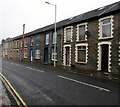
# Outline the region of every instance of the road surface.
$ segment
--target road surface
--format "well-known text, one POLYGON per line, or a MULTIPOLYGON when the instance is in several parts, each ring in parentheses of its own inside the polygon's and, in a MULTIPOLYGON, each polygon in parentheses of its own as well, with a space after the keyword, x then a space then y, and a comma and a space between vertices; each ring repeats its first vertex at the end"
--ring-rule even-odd
POLYGON ((98 78, 81 75, 71 73, 53 69, 49 68, 37 67, 30 65, 13 62, 4 60, 2 62, 2 72, 3 74, 9 81, 15 89, 26 103, 28 105, 117 105, 118 103, 118 84, 117 82, 113 82, 109 80, 98 79, 98 78))

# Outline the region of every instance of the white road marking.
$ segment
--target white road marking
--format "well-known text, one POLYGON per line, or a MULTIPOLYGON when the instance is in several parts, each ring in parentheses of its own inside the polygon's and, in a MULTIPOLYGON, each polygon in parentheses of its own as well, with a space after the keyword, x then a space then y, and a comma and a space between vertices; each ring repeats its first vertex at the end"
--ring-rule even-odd
POLYGON ((44 71, 36 69, 29 67, 25 67, 25 68, 37 71, 44 72, 44 71))
POLYGON ((73 79, 59 75, 58 76, 58 77, 68 80, 78 83, 91 87, 101 90, 109 92, 110 90, 107 89, 102 87, 97 86, 83 82, 73 79))
POLYGON ((14 63, 10 63, 13 65, 20 66, 21 68, 22 65, 14 63))

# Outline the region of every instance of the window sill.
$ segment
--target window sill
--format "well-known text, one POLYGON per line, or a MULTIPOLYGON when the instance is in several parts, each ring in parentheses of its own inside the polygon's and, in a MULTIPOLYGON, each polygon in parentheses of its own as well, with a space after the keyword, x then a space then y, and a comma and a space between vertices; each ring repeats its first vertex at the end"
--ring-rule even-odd
MULTIPOLYGON (((56 60, 55 60, 56 63, 58 61, 56 60)), ((54 60, 50 60, 53 61, 54 62, 54 60)))
POLYGON ((75 62, 78 64, 87 64, 87 62, 75 62))
POLYGON ((113 37, 107 37, 101 38, 102 37, 98 38, 98 40, 102 40, 113 39, 113 37))

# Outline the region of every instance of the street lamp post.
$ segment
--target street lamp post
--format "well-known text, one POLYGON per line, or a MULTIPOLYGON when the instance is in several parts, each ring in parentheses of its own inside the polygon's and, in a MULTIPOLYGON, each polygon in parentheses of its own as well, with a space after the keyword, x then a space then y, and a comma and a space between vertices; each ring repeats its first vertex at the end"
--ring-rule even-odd
POLYGON ((56 36, 57 32, 56 31, 56 21, 57 9, 57 5, 49 3, 50 2, 44 2, 50 5, 56 6, 55 7, 55 37, 54 50, 54 67, 56 67, 56 43, 57 45, 56 36))

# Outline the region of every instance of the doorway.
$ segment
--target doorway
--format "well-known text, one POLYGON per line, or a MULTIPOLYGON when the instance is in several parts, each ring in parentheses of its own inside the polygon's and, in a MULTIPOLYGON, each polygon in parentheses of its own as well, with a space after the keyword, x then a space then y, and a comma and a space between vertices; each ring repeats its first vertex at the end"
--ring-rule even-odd
POLYGON ((65 51, 66 49, 65 54, 65 64, 66 66, 70 66, 70 47, 65 47, 65 51))
POLYGON ((48 62, 48 48, 44 48, 44 62, 48 62))
POLYGON ((109 45, 108 44, 104 44, 102 45, 101 46, 101 71, 106 72, 108 72, 108 68, 109 56, 109 45))

